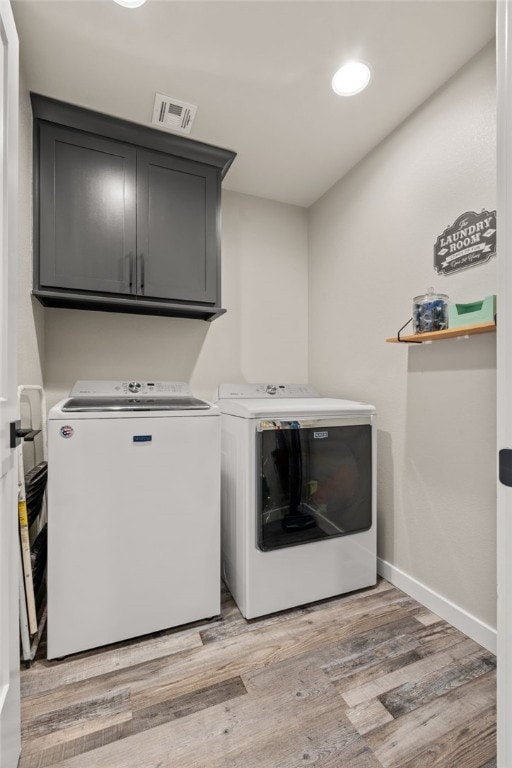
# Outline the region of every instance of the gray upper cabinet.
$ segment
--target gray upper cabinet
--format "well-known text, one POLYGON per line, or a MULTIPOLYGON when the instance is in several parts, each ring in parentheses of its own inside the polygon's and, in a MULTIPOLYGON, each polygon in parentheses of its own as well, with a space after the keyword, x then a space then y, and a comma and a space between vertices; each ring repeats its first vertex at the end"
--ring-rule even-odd
POLYGON ((220 218, 221 180, 236 155, 232 152, 120 120, 32 94, 34 121, 34 294, 45 306, 52 306, 212 319, 225 312, 220 306, 220 218))
POLYGON ((83 135, 72 130, 43 123, 40 132, 40 284, 53 287, 125 294, 131 294, 136 250, 136 152, 133 148, 95 136, 83 135))
POLYGON ((218 179, 215 171, 207 166, 163 155, 159 153, 139 152, 137 158, 137 179, 138 286, 141 294, 166 299, 175 299, 197 302, 215 302, 217 297, 217 256, 218 252, 216 202, 219 196, 218 179))

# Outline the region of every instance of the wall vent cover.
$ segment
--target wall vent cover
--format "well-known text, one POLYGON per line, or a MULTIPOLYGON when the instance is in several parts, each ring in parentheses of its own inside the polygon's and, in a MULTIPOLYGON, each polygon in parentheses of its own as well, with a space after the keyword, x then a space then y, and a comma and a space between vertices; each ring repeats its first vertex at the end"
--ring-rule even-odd
POLYGON ((189 134, 191 130, 197 109, 196 105, 184 102, 171 97, 156 93, 152 121, 153 124, 167 130, 182 133, 189 134))

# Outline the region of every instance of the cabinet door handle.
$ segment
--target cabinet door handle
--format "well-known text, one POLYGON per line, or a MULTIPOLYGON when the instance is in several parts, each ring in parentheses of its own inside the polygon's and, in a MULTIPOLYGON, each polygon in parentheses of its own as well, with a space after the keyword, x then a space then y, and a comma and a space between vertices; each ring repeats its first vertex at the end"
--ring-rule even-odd
POLYGON ((144 293, 145 281, 145 269, 144 254, 142 253, 140 254, 141 276, 141 280, 140 287, 141 293, 144 293))
POLYGON ((134 265, 134 254, 130 253, 129 255, 128 253, 129 263, 129 284, 130 292, 133 292, 133 287, 134 265))

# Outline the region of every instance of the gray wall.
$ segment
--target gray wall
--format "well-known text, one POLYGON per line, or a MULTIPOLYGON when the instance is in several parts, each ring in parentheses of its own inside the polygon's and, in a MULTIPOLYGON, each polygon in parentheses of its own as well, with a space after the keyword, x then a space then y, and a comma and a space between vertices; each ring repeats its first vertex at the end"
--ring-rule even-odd
POLYGON ((449 276, 438 276, 433 267, 433 245, 437 236, 465 210, 495 209, 495 77, 493 48, 489 46, 312 207, 309 219, 310 380, 325 394, 372 401, 378 409, 378 549, 380 557, 484 622, 495 627, 496 595, 495 519, 496 515, 496 363, 494 334, 439 342, 419 347, 384 343, 411 315, 412 296, 425 293, 430 284, 457 302, 471 301, 496 291, 496 260, 449 276))

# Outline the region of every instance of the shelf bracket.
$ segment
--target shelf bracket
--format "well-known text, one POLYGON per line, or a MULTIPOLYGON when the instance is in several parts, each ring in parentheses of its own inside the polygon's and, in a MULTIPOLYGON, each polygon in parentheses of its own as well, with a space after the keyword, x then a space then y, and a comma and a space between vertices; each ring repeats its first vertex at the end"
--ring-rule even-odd
POLYGON ((403 330, 412 322, 412 317, 398 330, 397 335, 397 341, 403 343, 411 343, 422 344, 423 342, 419 340, 417 341, 408 339, 406 340, 401 339, 400 335, 403 330))

